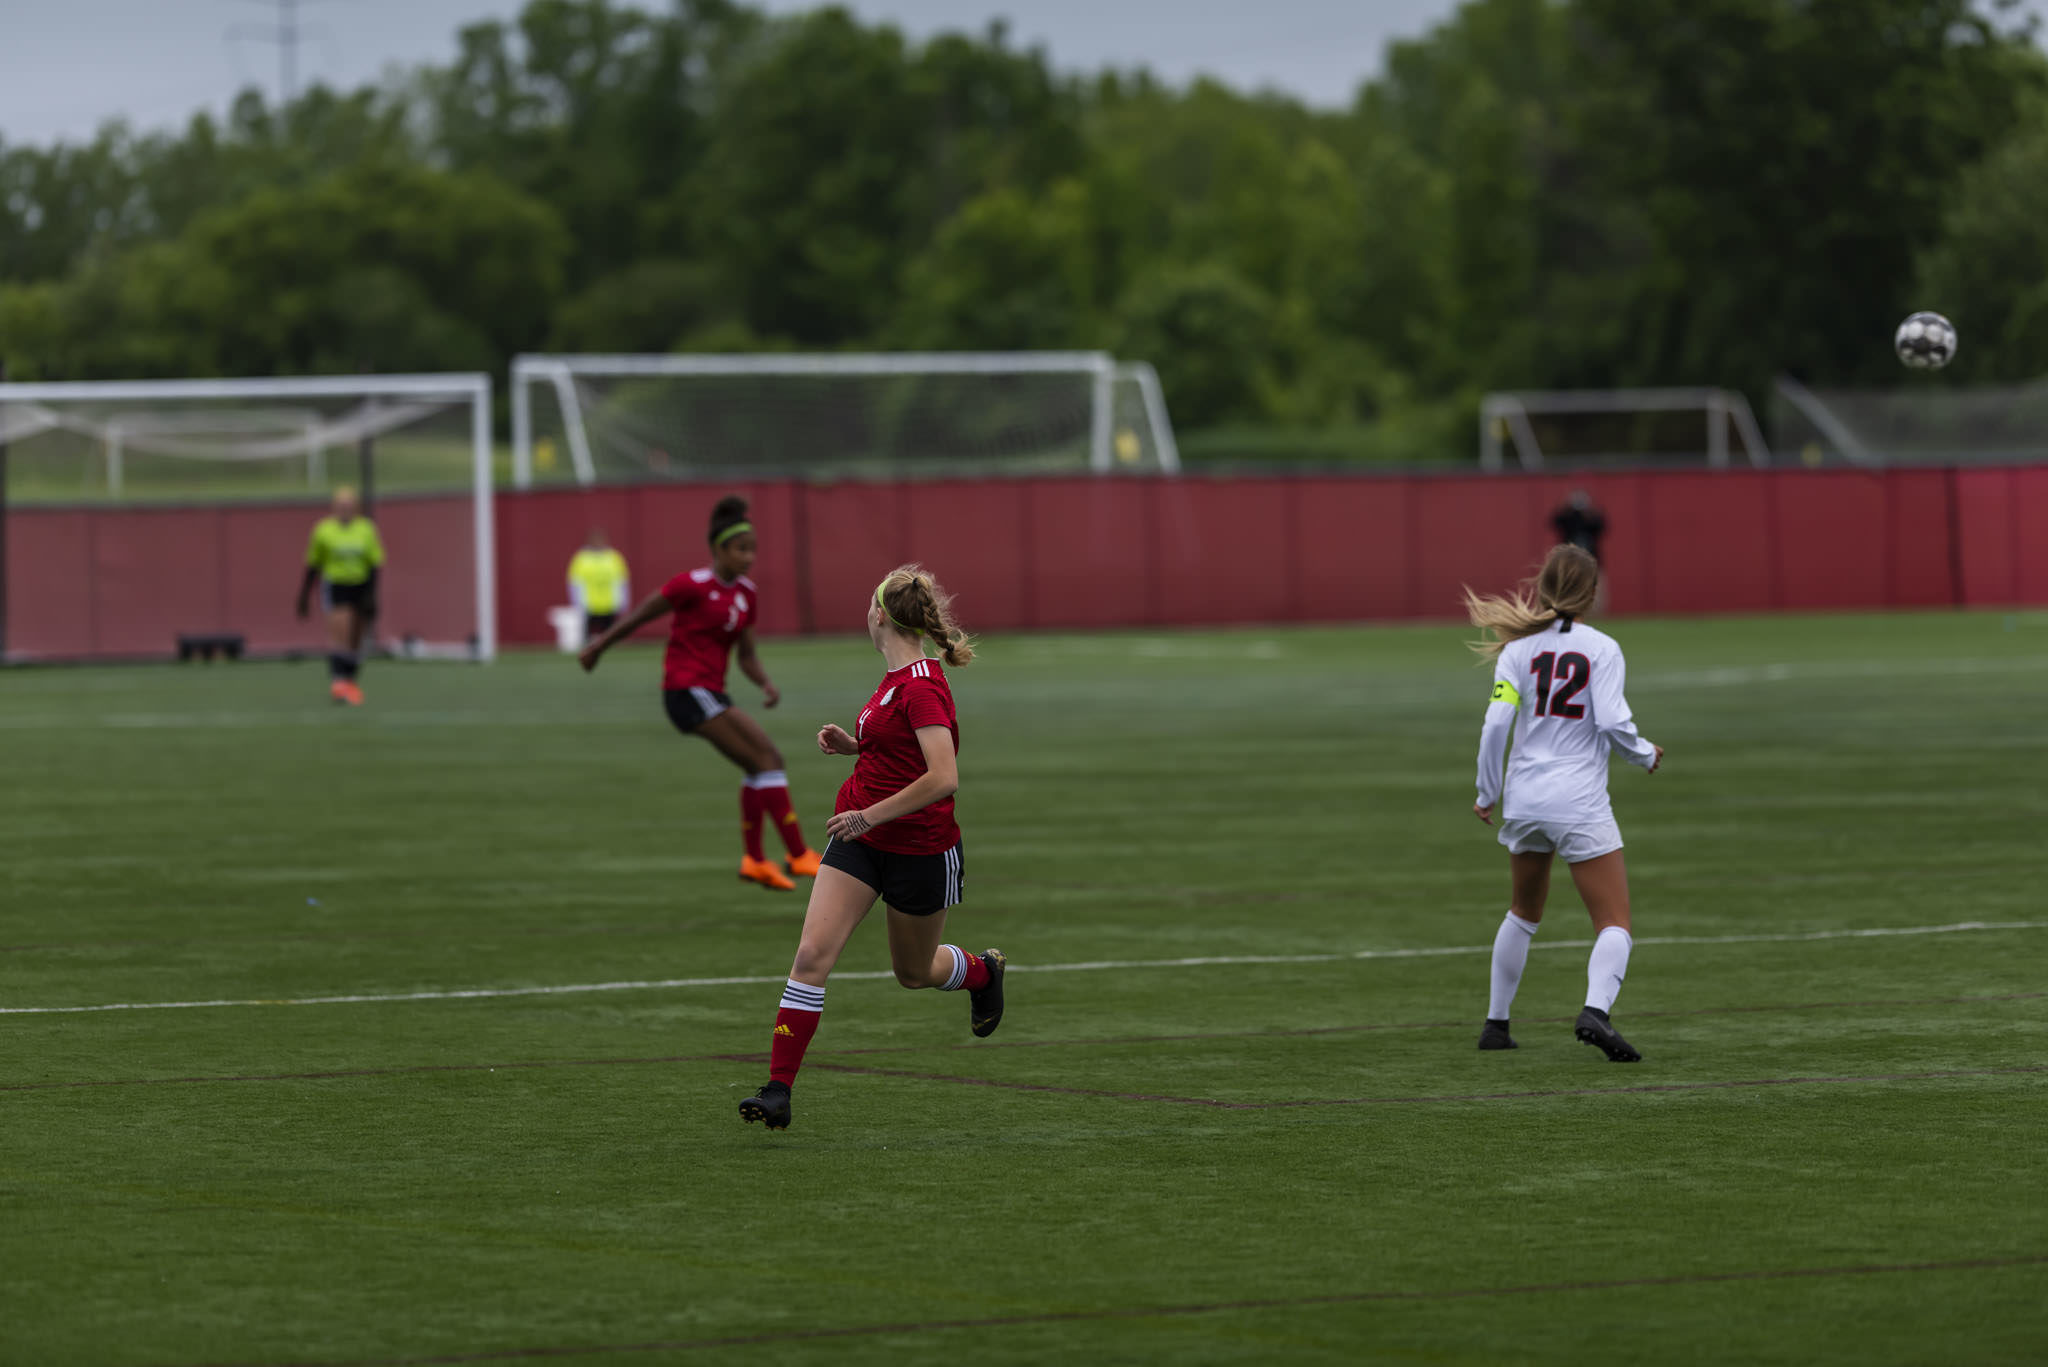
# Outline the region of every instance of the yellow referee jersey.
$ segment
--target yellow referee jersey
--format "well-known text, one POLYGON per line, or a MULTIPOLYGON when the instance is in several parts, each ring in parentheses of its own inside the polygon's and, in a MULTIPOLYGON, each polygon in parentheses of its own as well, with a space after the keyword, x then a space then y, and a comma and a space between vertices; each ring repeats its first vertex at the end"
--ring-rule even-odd
POLYGON ((586 548, 577 552, 570 562, 568 576, 572 596, 585 613, 592 615, 609 615, 622 611, 629 595, 629 574, 626 560, 613 548, 596 549, 586 548))
POLYGON ((331 584, 345 586, 363 584, 372 572, 384 564, 384 553, 376 527, 370 519, 359 515, 346 524, 331 516, 321 519, 315 526, 308 547, 306 563, 331 584))

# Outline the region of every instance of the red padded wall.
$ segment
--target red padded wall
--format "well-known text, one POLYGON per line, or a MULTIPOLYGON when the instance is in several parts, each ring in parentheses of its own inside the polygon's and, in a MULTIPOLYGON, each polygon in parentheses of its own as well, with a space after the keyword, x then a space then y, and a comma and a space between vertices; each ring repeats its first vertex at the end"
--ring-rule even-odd
MULTIPOLYGON (((1502 592, 1530 573, 1554 538, 1549 517, 1576 488, 1585 490, 1609 517, 1604 547, 1610 611, 1682 613, 2048 603, 2048 467, 1964 470, 1648 472, 1575 476, 1387 476, 1214 479, 1092 478, 740 486, 759 532, 762 633, 859 631, 867 592, 892 565, 921 558, 947 581, 969 626, 980 631, 1457 616, 1460 586, 1502 592)), ((8 514, 9 650, 18 656, 163 655, 181 631, 240 630, 254 650, 319 649, 321 628, 290 613, 315 503, 183 509, 15 509, 8 514)), ((703 531, 724 485, 667 485, 504 494, 496 499, 500 638, 509 645, 551 642, 547 609, 566 603, 565 566, 592 526, 603 526, 630 563, 638 597, 709 558, 703 531)), ((459 640, 473 625, 472 509, 464 497, 385 498, 376 509, 391 555, 382 632, 459 640)))
POLYGON ((1742 471, 1686 471, 1647 475, 1649 496, 1646 507, 1652 611, 1671 613, 1724 613, 1768 611, 1777 606, 1775 511, 1770 493, 1771 474, 1742 471))
POLYGON ((1520 475, 1495 478, 1433 477, 1417 481, 1412 509, 1410 614, 1427 617, 1460 616, 1463 590, 1467 585, 1478 591, 1503 591, 1535 571, 1553 537, 1548 532, 1540 482, 1520 475))
POLYGON ((1146 480, 1077 478, 1022 482, 1008 486, 1021 494, 1033 539, 1033 575, 1030 621, 1035 626, 1108 627, 1158 622, 1158 556, 1155 549, 1156 483, 1146 480))
POLYGON ((1923 607, 1953 605, 1962 601, 1958 579, 1952 471, 1936 469, 1888 470, 1885 479, 1885 512, 1882 533, 1885 549, 1885 603, 1900 607, 1923 607))
POLYGON ((1778 606, 1792 610, 1881 607, 1888 603, 1887 480, 1881 472, 1845 471, 1788 471, 1771 477, 1768 486, 1775 499, 1778 606))
POLYGON ((2019 601, 2032 604, 2048 602, 2048 469, 2024 468, 2011 471, 2013 531, 2016 585, 2019 601))
POLYGON ((1416 481, 1395 477, 1311 478, 1292 481, 1288 487, 1293 503, 1291 530, 1296 615, 1305 621, 1332 621, 1402 617, 1414 612, 1408 568, 1414 553, 1413 503, 1416 481))
POLYGON ((1175 624, 1252 623, 1295 618, 1293 583, 1299 537, 1293 534, 1287 488, 1283 481, 1247 479, 1226 481, 1190 480, 1166 481, 1155 485, 1159 621, 1175 624))
POLYGON ((27 510, 8 513, 6 581, 10 654, 27 657, 83 655, 94 649, 91 514, 83 511, 27 510))
POLYGON ((2020 559, 2015 543, 2014 470, 1958 470, 1953 475, 1956 528, 1956 555, 1961 601, 1971 605, 2004 605, 2018 601, 2020 559))

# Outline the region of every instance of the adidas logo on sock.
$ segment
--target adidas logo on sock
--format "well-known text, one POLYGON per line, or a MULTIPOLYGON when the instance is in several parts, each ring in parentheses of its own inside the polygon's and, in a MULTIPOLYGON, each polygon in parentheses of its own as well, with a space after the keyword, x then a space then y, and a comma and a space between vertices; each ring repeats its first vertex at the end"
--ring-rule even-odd
POLYGON ((794 1033, 787 1024, 778 1024, 773 1033, 778 1036, 788 1036, 793 1037, 794 1033))

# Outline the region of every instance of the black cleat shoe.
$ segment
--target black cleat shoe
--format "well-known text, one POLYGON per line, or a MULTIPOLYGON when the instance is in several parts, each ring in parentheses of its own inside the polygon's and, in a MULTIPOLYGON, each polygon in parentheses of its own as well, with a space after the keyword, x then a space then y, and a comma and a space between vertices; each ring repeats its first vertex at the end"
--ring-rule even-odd
POLYGON ((1007 961, 1001 950, 992 948, 983 951, 982 957, 989 971, 989 980, 983 988, 970 992, 970 1019, 972 1033, 978 1037, 985 1037, 993 1033, 1001 1022, 1004 1011, 1003 982, 1007 961))
POLYGON ((741 1100, 738 1108, 742 1119, 749 1124, 759 1121, 772 1131, 789 1128, 791 1117, 791 1094, 788 1085, 772 1080, 763 1086, 755 1096, 741 1100))
POLYGON ((1478 1041, 1478 1048, 1483 1051, 1511 1050, 1519 1047, 1509 1032, 1509 1021, 1488 1019, 1485 1023, 1478 1041))
POLYGON ((1574 1033, 1577 1040, 1601 1048, 1612 1062, 1638 1062, 1643 1056, 1615 1030, 1606 1012, 1588 1006, 1582 1010, 1576 1021, 1574 1033))

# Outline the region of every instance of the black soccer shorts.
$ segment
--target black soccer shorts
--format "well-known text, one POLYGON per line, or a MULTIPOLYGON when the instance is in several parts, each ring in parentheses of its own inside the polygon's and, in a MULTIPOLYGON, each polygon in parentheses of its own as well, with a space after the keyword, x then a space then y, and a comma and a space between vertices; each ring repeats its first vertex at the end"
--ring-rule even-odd
POLYGON ((822 857, 822 865, 839 869, 876 891, 888 907, 912 916, 932 915, 962 902, 964 894, 964 841, 937 854, 905 854, 882 850, 859 840, 830 839, 822 857))

